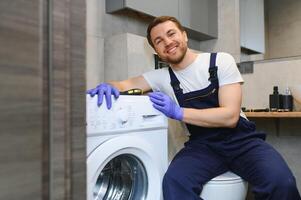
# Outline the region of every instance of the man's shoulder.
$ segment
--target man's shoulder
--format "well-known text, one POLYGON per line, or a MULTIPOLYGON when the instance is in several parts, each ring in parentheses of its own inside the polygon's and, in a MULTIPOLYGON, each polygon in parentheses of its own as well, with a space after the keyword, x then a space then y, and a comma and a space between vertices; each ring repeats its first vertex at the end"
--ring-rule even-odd
POLYGON ((153 70, 154 73, 167 73, 168 72, 168 68, 170 67, 165 67, 161 68, 153 70))
POLYGON ((143 72, 143 76, 157 77, 161 77, 168 73, 168 67, 164 67, 159 69, 154 69, 150 71, 148 71, 144 73, 143 72))
POLYGON ((218 52, 218 56, 221 57, 225 58, 229 58, 233 59, 233 57, 230 53, 224 52, 218 52))

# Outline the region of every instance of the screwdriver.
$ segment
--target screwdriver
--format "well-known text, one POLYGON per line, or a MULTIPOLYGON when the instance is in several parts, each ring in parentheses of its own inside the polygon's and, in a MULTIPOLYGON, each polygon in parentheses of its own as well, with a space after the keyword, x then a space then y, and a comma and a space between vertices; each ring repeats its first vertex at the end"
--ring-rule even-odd
POLYGON ((143 94, 143 90, 142 90, 138 88, 133 88, 135 89, 131 89, 126 91, 121 91, 120 94, 123 95, 142 95, 143 94))

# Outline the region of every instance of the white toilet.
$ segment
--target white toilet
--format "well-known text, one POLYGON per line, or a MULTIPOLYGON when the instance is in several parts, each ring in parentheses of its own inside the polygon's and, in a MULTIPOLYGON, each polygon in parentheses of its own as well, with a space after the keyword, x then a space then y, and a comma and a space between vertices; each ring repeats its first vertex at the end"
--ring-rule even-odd
POLYGON ((247 182, 237 175, 229 171, 225 173, 218 176, 214 178, 204 185, 202 192, 200 196, 205 200, 245 200, 247 192, 248 185, 247 182))

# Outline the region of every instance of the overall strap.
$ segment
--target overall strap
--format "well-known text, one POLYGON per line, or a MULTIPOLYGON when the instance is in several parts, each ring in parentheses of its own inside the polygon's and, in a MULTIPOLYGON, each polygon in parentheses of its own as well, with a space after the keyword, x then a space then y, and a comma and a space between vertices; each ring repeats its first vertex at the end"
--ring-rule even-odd
POLYGON ((183 91, 181 87, 180 88, 180 83, 176 76, 175 75, 172 69, 170 67, 168 68, 171 82, 170 83, 172 87, 176 97, 180 105, 182 105, 182 101, 183 91))
POLYGON ((209 70, 209 78, 208 80, 212 83, 218 83, 217 69, 218 69, 216 65, 216 59, 217 53, 211 53, 210 58, 210 66, 208 72, 209 70))

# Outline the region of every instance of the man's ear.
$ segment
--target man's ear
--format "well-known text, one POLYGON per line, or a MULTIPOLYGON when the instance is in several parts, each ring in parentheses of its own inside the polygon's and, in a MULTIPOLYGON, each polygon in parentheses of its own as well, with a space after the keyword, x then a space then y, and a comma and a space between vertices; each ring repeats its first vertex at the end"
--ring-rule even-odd
POLYGON ((153 49, 159 58, 160 58, 160 57, 156 48, 154 46, 153 49))

